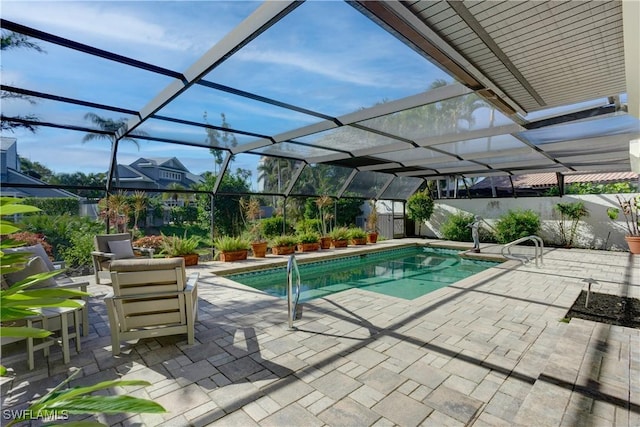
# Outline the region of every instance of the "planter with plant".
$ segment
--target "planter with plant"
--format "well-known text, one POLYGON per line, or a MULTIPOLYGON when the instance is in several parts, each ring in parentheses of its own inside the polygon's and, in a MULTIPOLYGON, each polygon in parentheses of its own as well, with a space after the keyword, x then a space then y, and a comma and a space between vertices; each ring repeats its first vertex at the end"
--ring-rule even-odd
POLYGON ((286 234, 286 235, 277 236, 271 239, 270 243, 271 249, 273 255, 287 255, 295 253, 295 247, 299 239, 295 236, 286 234))
POLYGON ((627 229, 627 233, 625 236, 625 240, 627 243, 632 254, 640 254, 640 195, 633 196, 626 198, 616 195, 620 208, 608 208, 607 213, 610 219, 615 220, 618 218, 620 210, 621 210, 624 216, 627 229))
POLYGON ((198 236, 187 237, 186 232, 185 232, 184 237, 163 235, 162 246, 161 252, 167 257, 182 257, 185 261, 185 266, 190 266, 197 265, 199 256, 196 250, 200 244, 200 240, 198 236))
POLYGON ((355 227, 351 227, 353 228, 349 228, 349 238, 352 244, 355 245, 366 245, 367 241, 367 234, 363 229, 355 227))
POLYGON ((297 235, 298 239, 298 248, 301 252, 305 252, 316 251, 320 249, 320 237, 319 233, 312 231, 307 231, 309 232, 299 234, 297 235))
POLYGON ((321 227, 320 234, 320 247, 323 249, 330 249, 332 239, 329 235, 330 223, 334 216, 330 211, 329 208, 335 204, 332 198, 326 195, 324 195, 315 200, 315 202, 319 213, 321 227))
POLYGON ((240 205, 244 214, 243 219, 247 228, 251 246, 254 257, 265 258, 268 244, 263 232, 261 221, 260 222, 262 212, 259 200, 253 197, 247 199, 241 198, 240 201, 240 205))
POLYGON ((213 244, 215 248, 220 254, 220 260, 223 262, 229 262, 247 259, 248 251, 250 245, 249 241, 241 237, 223 236, 214 239, 213 244))
POLYGON ((367 238, 367 243, 376 243, 378 236, 378 230, 377 226, 378 218, 377 209, 375 200, 371 200, 369 204, 370 204, 370 211, 368 215, 366 220, 367 238))
POLYGON ((334 248, 343 248, 348 246, 349 238, 350 238, 349 231, 348 227, 335 227, 329 234, 332 240, 332 244, 334 248))

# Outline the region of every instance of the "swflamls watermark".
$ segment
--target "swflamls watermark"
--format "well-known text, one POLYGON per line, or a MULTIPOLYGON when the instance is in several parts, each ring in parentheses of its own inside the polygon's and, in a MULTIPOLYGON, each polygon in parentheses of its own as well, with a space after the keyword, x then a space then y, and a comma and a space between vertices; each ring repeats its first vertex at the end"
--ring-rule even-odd
POLYGON ((2 419, 7 420, 13 420, 17 419, 26 420, 39 420, 44 421, 67 420, 69 419, 69 412, 66 410, 31 410, 27 409, 15 410, 6 409, 2 411, 2 419))

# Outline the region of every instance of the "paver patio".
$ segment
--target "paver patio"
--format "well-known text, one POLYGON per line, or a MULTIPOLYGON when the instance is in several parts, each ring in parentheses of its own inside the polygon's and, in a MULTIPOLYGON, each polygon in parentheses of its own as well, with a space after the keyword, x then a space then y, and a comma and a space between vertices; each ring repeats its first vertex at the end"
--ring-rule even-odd
MULTIPOLYGON (((165 414, 95 416, 109 425, 340 426, 464 426, 576 426, 581 425, 640 426, 640 330, 575 319, 568 323, 560 322, 585 285, 582 280, 588 277, 597 279, 596 291, 640 298, 640 259, 627 253, 546 248, 543 268, 511 261, 440 290, 410 301, 359 290, 351 290, 305 303, 295 332, 287 329, 286 301, 267 295, 214 274, 241 264, 205 263, 196 267, 200 274, 199 290, 200 306, 195 345, 187 346, 185 335, 148 339, 124 347, 120 357, 112 357, 106 309, 101 299, 111 288, 107 285, 90 285, 90 336, 83 338, 81 355, 72 354, 71 363, 65 366, 55 349, 48 363, 40 354, 34 371, 27 371, 24 356, 3 354, 3 363, 16 371, 2 383, 3 409, 25 409, 27 402, 62 381, 71 370, 83 369, 75 384, 86 385, 109 379, 145 379, 153 384, 148 387, 117 389, 111 392, 154 399, 169 411, 165 414)), ((367 249, 417 242, 423 244, 438 241, 405 239, 382 242, 367 249)), ((242 263, 245 268, 285 261, 285 257, 272 257, 242 263)), ((299 262, 328 254, 348 254, 352 249, 299 255, 299 262)), ((483 246, 483 253, 500 252, 497 246, 483 246)))

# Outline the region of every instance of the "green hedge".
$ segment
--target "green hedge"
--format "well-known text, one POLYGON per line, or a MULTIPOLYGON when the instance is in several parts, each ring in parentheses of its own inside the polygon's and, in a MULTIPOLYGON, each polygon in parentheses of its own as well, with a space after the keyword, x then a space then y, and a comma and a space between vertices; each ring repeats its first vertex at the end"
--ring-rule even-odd
POLYGON ((48 215, 61 215, 66 214, 75 215, 79 215, 80 205, 79 199, 73 198, 25 198, 24 204, 34 206, 39 208, 48 215))

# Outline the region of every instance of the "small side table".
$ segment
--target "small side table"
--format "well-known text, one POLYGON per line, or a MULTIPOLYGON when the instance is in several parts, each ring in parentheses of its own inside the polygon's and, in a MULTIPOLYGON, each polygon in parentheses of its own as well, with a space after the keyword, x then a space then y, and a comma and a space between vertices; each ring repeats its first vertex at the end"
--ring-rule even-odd
POLYGON ((70 362, 70 356, 69 339, 75 339, 76 351, 79 353, 81 349, 80 330, 81 316, 81 312, 85 307, 86 302, 78 299, 79 307, 53 307, 43 308, 39 310, 41 314, 30 317, 26 319, 28 327, 37 327, 40 323, 42 328, 53 332, 60 330, 60 337, 57 339, 50 337, 45 338, 43 342, 38 344, 34 344, 34 338, 27 338, 28 366, 30 370, 34 370, 34 352, 43 349, 45 356, 49 357, 49 347, 58 342, 62 347, 63 359, 65 364, 70 362), (69 325, 69 316, 72 315, 72 325, 69 325), (69 326, 73 328, 69 333, 69 326))

